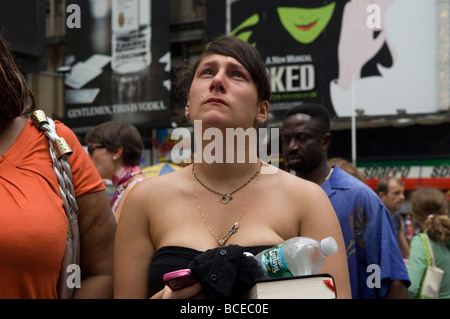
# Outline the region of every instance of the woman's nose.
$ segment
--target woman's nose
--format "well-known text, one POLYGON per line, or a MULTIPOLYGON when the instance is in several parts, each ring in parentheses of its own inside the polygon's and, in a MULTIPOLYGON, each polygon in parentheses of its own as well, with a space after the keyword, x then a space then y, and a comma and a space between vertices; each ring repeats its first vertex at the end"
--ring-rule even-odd
POLYGON ((222 92, 222 93, 226 93, 225 75, 221 72, 217 72, 219 73, 216 73, 211 82, 210 89, 211 91, 218 90, 222 92))

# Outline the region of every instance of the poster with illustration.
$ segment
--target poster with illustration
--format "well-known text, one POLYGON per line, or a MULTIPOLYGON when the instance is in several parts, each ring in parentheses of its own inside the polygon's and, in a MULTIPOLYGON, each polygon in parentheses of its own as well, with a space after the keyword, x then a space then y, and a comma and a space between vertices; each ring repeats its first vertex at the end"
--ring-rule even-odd
MULTIPOLYGON (((66 65, 70 67, 70 71, 65 77, 66 122, 76 131, 85 131, 90 127, 111 120, 119 120, 133 124, 138 127, 169 127, 171 122, 170 117, 170 59, 169 28, 169 6, 167 1, 145 0, 83 0, 79 1, 68 1, 68 7, 75 3, 79 11, 81 20, 78 26, 67 29, 67 44, 66 65)), ((73 12, 74 18, 68 15, 69 22, 76 18, 73 12)))
POLYGON ((438 65, 436 48, 438 40, 437 23, 437 0, 244 0, 211 1, 208 7, 207 24, 208 40, 225 33, 234 35, 256 46, 263 55, 271 80, 272 97, 271 108, 274 119, 282 119, 286 111, 296 104, 311 102, 325 105, 333 117, 351 117, 353 108, 368 116, 394 115, 400 112, 412 113, 437 113, 440 109, 443 100, 437 101, 438 94, 445 94, 444 105, 449 106, 448 72, 443 75, 448 84, 441 93, 437 88, 437 69, 449 69, 448 58, 438 65), (224 19, 217 19, 221 15, 226 15, 224 19), (212 21, 223 21, 222 25, 212 21))

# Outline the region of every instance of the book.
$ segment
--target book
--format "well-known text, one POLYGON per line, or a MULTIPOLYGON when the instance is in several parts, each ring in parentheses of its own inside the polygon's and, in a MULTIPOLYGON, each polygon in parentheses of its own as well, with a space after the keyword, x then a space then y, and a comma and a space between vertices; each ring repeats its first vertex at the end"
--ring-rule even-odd
POLYGON ((335 285, 334 278, 328 274, 313 274, 315 275, 297 276, 284 278, 266 279, 260 279, 255 281, 255 285, 249 290, 245 296, 246 299, 336 299, 335 285))

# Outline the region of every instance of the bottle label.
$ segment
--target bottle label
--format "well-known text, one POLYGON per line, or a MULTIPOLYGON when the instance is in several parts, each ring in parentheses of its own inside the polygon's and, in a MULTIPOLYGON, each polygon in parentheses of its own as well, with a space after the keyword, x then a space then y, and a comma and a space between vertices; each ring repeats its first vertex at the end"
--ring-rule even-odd
POLYGON ((289 270, 284 259, 283 254, 283 243, 272 248, 266 250, 261 253, 260 258, 260 264, 265 277, 268 278, 277 278, 292 277, 293 275, 289 270))

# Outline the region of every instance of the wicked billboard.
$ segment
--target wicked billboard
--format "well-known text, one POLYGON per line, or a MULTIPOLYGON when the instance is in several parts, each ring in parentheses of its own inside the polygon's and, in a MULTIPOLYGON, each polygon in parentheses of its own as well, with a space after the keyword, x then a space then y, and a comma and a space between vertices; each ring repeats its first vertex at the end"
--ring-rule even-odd
POLYGON ((67 28, 67 44, 66 65, 72 67, 65 78, 66 121, 68 125, 76 131, 85 131, 90 127, 109 120, 119 120, 131 123, 138 127, 170 127, 170 78, 169 9, 168 1, 134 0, 85 0, 81 1, 68 1, 68 9, 72 3, 78 5, 81 21, 78 27, 67 28))
MULTIPOLYGON (((437 98, 436 23, 438 1, 420 0, 379 0, 375 1, 353 0, 275 0, 217 0, 208 2, 207 29, 208 41, 222 34, 234 35, 256 46, 263 55, 271 80, 272 97, 271 110, 275 118, 281 119, 287 110, 296 104, 310 102, 324 104, 329 110, 331 115, 344 118, 352 115, 353 109, 358 110, 366 115, 394 115, 400 112, 413 113, 437 113, 440 107, 437 98)), ((443 93, 446 97, 445 102, 448 107, 448 84, 443 93)))

